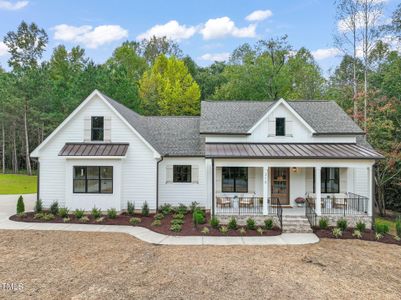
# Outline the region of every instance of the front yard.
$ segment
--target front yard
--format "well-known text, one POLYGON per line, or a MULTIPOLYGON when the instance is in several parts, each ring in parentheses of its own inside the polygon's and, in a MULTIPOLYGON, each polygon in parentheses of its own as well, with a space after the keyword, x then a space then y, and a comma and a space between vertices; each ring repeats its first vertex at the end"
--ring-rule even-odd
POLYGON ((24 287, 22 291, 13 292, 0 289, 0 298, 72 298, 76 299, 165 298, 220 299, 270 298, 335 299, 369 299, 376 298, 401 299, 401 253, 399 246, 353 240, 332 240, 324 239, 318 244, 303 246, 202 246, 156 246, 142 242, 128 235, 111 233, 20 231, 4 231, 0 232, 0 277, 3 282, 23 283, 24 287))
POLYGON ((31 176, 15 174, 0 174, 0 194, 29 194, 36 193, 37 189, 37 176, 31 176))

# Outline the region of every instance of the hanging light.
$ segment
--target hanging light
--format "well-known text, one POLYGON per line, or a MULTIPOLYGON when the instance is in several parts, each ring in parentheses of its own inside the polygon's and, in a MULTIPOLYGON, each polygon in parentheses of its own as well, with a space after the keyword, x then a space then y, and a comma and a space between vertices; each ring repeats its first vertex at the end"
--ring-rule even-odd
POLYGON ((298 172, 298 168, 297 167, 293 167, 291 168, 292 172, 297 173, 298 172))

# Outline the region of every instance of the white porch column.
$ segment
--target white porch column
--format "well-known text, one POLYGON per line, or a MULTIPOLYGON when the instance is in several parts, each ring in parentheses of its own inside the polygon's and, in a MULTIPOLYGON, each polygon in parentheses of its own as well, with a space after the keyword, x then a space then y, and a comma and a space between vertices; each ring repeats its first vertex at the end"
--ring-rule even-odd
POLYGON ((372 166, 370 166, 367 168, 368 176, 368 216, 372 216, 373 210, 373 170, 372 166))
POLYGON ((316 196, 315 203, 315 211, 318 216, 322 215, 321 214, 321 167, 319 166, 320 167, 315 167, 315 192, 316 196))
POLYGON ((268 166, 264 166, 263 169, 263 215, 268 215, 268 198, 269 180, 269 170, 268 166))

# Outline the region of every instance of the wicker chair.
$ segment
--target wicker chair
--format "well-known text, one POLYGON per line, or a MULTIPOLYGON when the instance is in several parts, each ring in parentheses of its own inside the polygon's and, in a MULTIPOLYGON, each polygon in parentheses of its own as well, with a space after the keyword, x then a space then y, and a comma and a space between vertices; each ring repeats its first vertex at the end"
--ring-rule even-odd
POLYGON ((223 207, 227 207, 231 208, 231 199, 228 197, 216 197, 216 200, 217 206, 222 208, 223 207))
POLYGON ((239 206, 242 207, 254 207, 254 198, 252 197, 240 197, 239 200, 239 206))

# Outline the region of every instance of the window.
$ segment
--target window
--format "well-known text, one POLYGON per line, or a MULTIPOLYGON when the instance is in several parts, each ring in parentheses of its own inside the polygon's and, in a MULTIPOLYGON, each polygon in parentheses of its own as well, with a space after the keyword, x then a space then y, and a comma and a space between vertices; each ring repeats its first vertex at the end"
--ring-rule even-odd
POLYGON ((74 166, 73 175, 73 193, 113 193, 113 167, 109 166, 74 166))
POLYGON ((174 165, 173 168, 173 182, 191 182, 191 165, 174 165))
POLYGON ((248 193, 248 168, 244 167, 222 167, 222 192, 248 193))
POLYGON ((285 118, 276 118, 276 136, 285 136, 285 118))
MULTIPOLYGON (((339 168, 322 168, 321 171, 321 193, 339 193, 339 168)), ((315 193, 315 169, 313 169, 313 190, 315 193)))
POLYGON ((95 116, 97 117, 91 117, 91 140, 94 141, 103 141, 104 139, 104 117, 95 116))

